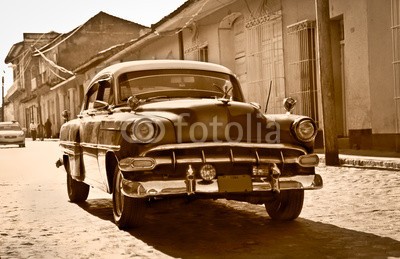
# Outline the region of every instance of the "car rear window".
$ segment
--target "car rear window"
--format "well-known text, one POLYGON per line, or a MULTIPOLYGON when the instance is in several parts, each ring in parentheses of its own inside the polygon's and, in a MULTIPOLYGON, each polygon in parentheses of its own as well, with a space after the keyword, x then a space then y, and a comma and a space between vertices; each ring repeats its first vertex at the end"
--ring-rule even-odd
POLYGON ((0 131, 19 131, 21 130, 20 126, 16 125, 0 125, 0 131))

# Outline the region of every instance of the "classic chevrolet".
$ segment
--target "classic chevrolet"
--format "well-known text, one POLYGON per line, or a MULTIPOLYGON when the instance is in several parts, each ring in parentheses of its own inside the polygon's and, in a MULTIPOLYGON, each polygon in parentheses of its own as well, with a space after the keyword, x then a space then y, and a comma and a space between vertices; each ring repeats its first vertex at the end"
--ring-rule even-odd
POLYGON ((264 205, 270 217, 277 220, 292 220, 298 217, 303 207, 304 191, 322 188, 322 178, 314 172, 319 160, 313 149, 317 128, 315 122, 306 116, 294 115, 290 113, 296 101, 288 97, 284 103, 287 114, 265 114, 258 103, 245 103, 239 81, 229 69, 220 65, 202 62, 169 60, 123 62, 107 67, 96 75, 86 89, 82 108, 78 117, 63 124, 60 134, 61 157, 57 164, 66 170, 68 195, 71 202, 82 202, 87 199, 90 185, 112 194, 113 212, 116 225, 122 229, 142 225, 147 205, 157 200, 177 198, 186 199, 229 199, 264 205))

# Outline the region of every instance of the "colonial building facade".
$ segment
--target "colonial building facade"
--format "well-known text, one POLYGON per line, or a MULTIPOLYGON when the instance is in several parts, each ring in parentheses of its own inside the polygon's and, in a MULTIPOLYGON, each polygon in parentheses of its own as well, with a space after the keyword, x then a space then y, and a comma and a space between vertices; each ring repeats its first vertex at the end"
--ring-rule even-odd
POLYGON ((22 126, 27 128, 31 120, 37 124, 43 124, 48 118, 52 123, 53 136, 56 136, 63 121, 60 115, 64 109, 68 109, 73 117, 79 112, 79 104, 83 94, 82 75, 74 71, 97 53, 105 50, 117 44, 139 37, 140 30, 147 27, 100 12, 85 23, 66 34, 52 33, 38 34, 24 34, 24 41, 14 44, 4 62, 14 65, 14 83, 7 93, 8 107, 13 110, 14 117, 10 119, 19 121, 22 126))
MULTIPOLYGON (((258 102, 267 113, 283 113, 282 100, 288 96, 294 97, 298 104, 295 113, 308 115, 315 119, 322 130, 323 116, 321 98, 321 87, 319 77, 319 50, 316 41, 315 0, 253 0, 249 1, 233 0, 212 1, 208 0, 188 0, 173 12, 155 24, 146 32, 135 39, 118 42, 114 47, 85 59, 80 68, 75 67, 74 76, 66 77, 50 88, 54 93, 53 98, 48 99, 48 108, 52 106, 51 99, 58 108, 48 110, 54 111, 54 120, 61 122, 59 115, 62 107, 68 108, 73 116, 79 112, 77 107, 80 103, 86 82, 100 69, 108 65, 124 61, 150 59, 181 59, 196 60, 221 64, 233 70, 241 81, 247 101, 258 102)), ((337 0, 330 0, 331 39, 333 63, 337 129, 338 136, 343 140, 342 147, 371 149, 400 150, 400 10, 400 0, 361 0, 357 1, 337 0)), ((67 64, 57 63, 65 67, 74 67, 67 64)))

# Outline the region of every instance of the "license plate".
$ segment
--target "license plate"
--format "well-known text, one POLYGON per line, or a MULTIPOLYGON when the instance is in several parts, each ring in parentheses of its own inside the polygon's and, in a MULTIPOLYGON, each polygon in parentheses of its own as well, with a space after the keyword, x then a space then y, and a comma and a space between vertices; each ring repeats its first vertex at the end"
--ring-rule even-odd
POLYGON ((11 139, 16 138, 16 136, 5 136, 6 139, 11 139))
POLYGON ((229 175, 225 176, 219 176, 218 179, 218 184, 219 192, 251 192, 252 190, 252 183, 251 176, 247 175, 229 175))

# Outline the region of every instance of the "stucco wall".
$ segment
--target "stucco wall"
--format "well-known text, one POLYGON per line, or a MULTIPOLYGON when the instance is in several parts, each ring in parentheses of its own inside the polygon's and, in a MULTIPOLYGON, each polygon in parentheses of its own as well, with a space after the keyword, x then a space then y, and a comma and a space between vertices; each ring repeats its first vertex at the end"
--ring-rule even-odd
MULTIPOLYGON (((286 92, 288 96, 290 95, 294 98, 298 98, 298 96, 292 96, 292 93, 297 93, 301 90, 299 88, 298 90, 299 84, 297 81, 299 76, 297 70, 292 67, 293 65, 289 64, 296 58, 292 56, 293 54, 290 48, 294 48, 289 38, 288 31, 288 26, 292 25, 305 20, 312 21, 316 21, 315 14, 315 0, 282 0, 282 13, 283 17, 282 21, 283 33, 284 62, 285 76, 285 82, 286 92)), ((320 91, 319 80, 317 80, 318 94, 318 102, 319 125, 322 129, 322 123, 323 119, 322 112, 320 91)), ((319 73, 317 67, 317 75, 319 73)))
POLYGON ((100 51, 107 49, 112 46, 137 38, 139 35, 139 30, 145 27, 104 13, 99 13, 86 22, 82 27, 73 34, 73 36, 67 39, 58 46, 58 54, 59 56, 57 62, 59 65, 68 69, 73 69, 85 62, 89 58, 95 55, 100 51))
POLYGON ((369 58, 367 10, 367 2, 364 0, 351 1, 343 0, 333 0, 331 3, 331 17, 343 15, 344 25, 344 79, 345 85, 344 87, 346 99, 346 113, 348 129, 369 129, 372 127, 371 120, 371 99, 369 71, 369 58))
MULTIPOLYGON (((390 6, 390 1, 366 0, 349 1, 345 0, 330 0, 330 14, 332 19, 343 18, 344 28, 344 91, 346 111, 346 121, 348 130, 361 129, 372 129, 374 133, 394 132, 393 80, 391 63, 390 6)), ((315 20, 315 0, 282 0, 284 40, 284 50, 289 48, 288 43, 287 26, 303 20, 315 20)), ((288 68, 290 58, 285 50, 285 63, 286 85, 289 90, 293 82, 291 72, 288 68)))
POLYGON ((15 120, 14 113, 14 107, 12 103, 9 103, 4 105, 4 121, 10 121, 15 120))
POLYGON ((167 36, 158 38, 158 40, 152 42, 141 49, 137 56, 138 59, 179 59, 179 47, 178 35, 168 31, 167 36))
POLYGON ((394 81, 392 61, 391 22, 390 12, 391 8, 390 1, 368 0, 368 23, 369 63, 369 74, 371 94, 371 105, 372 133, 392 133, 396 132, 395 119, 396 116, 394 98, 394 81))

